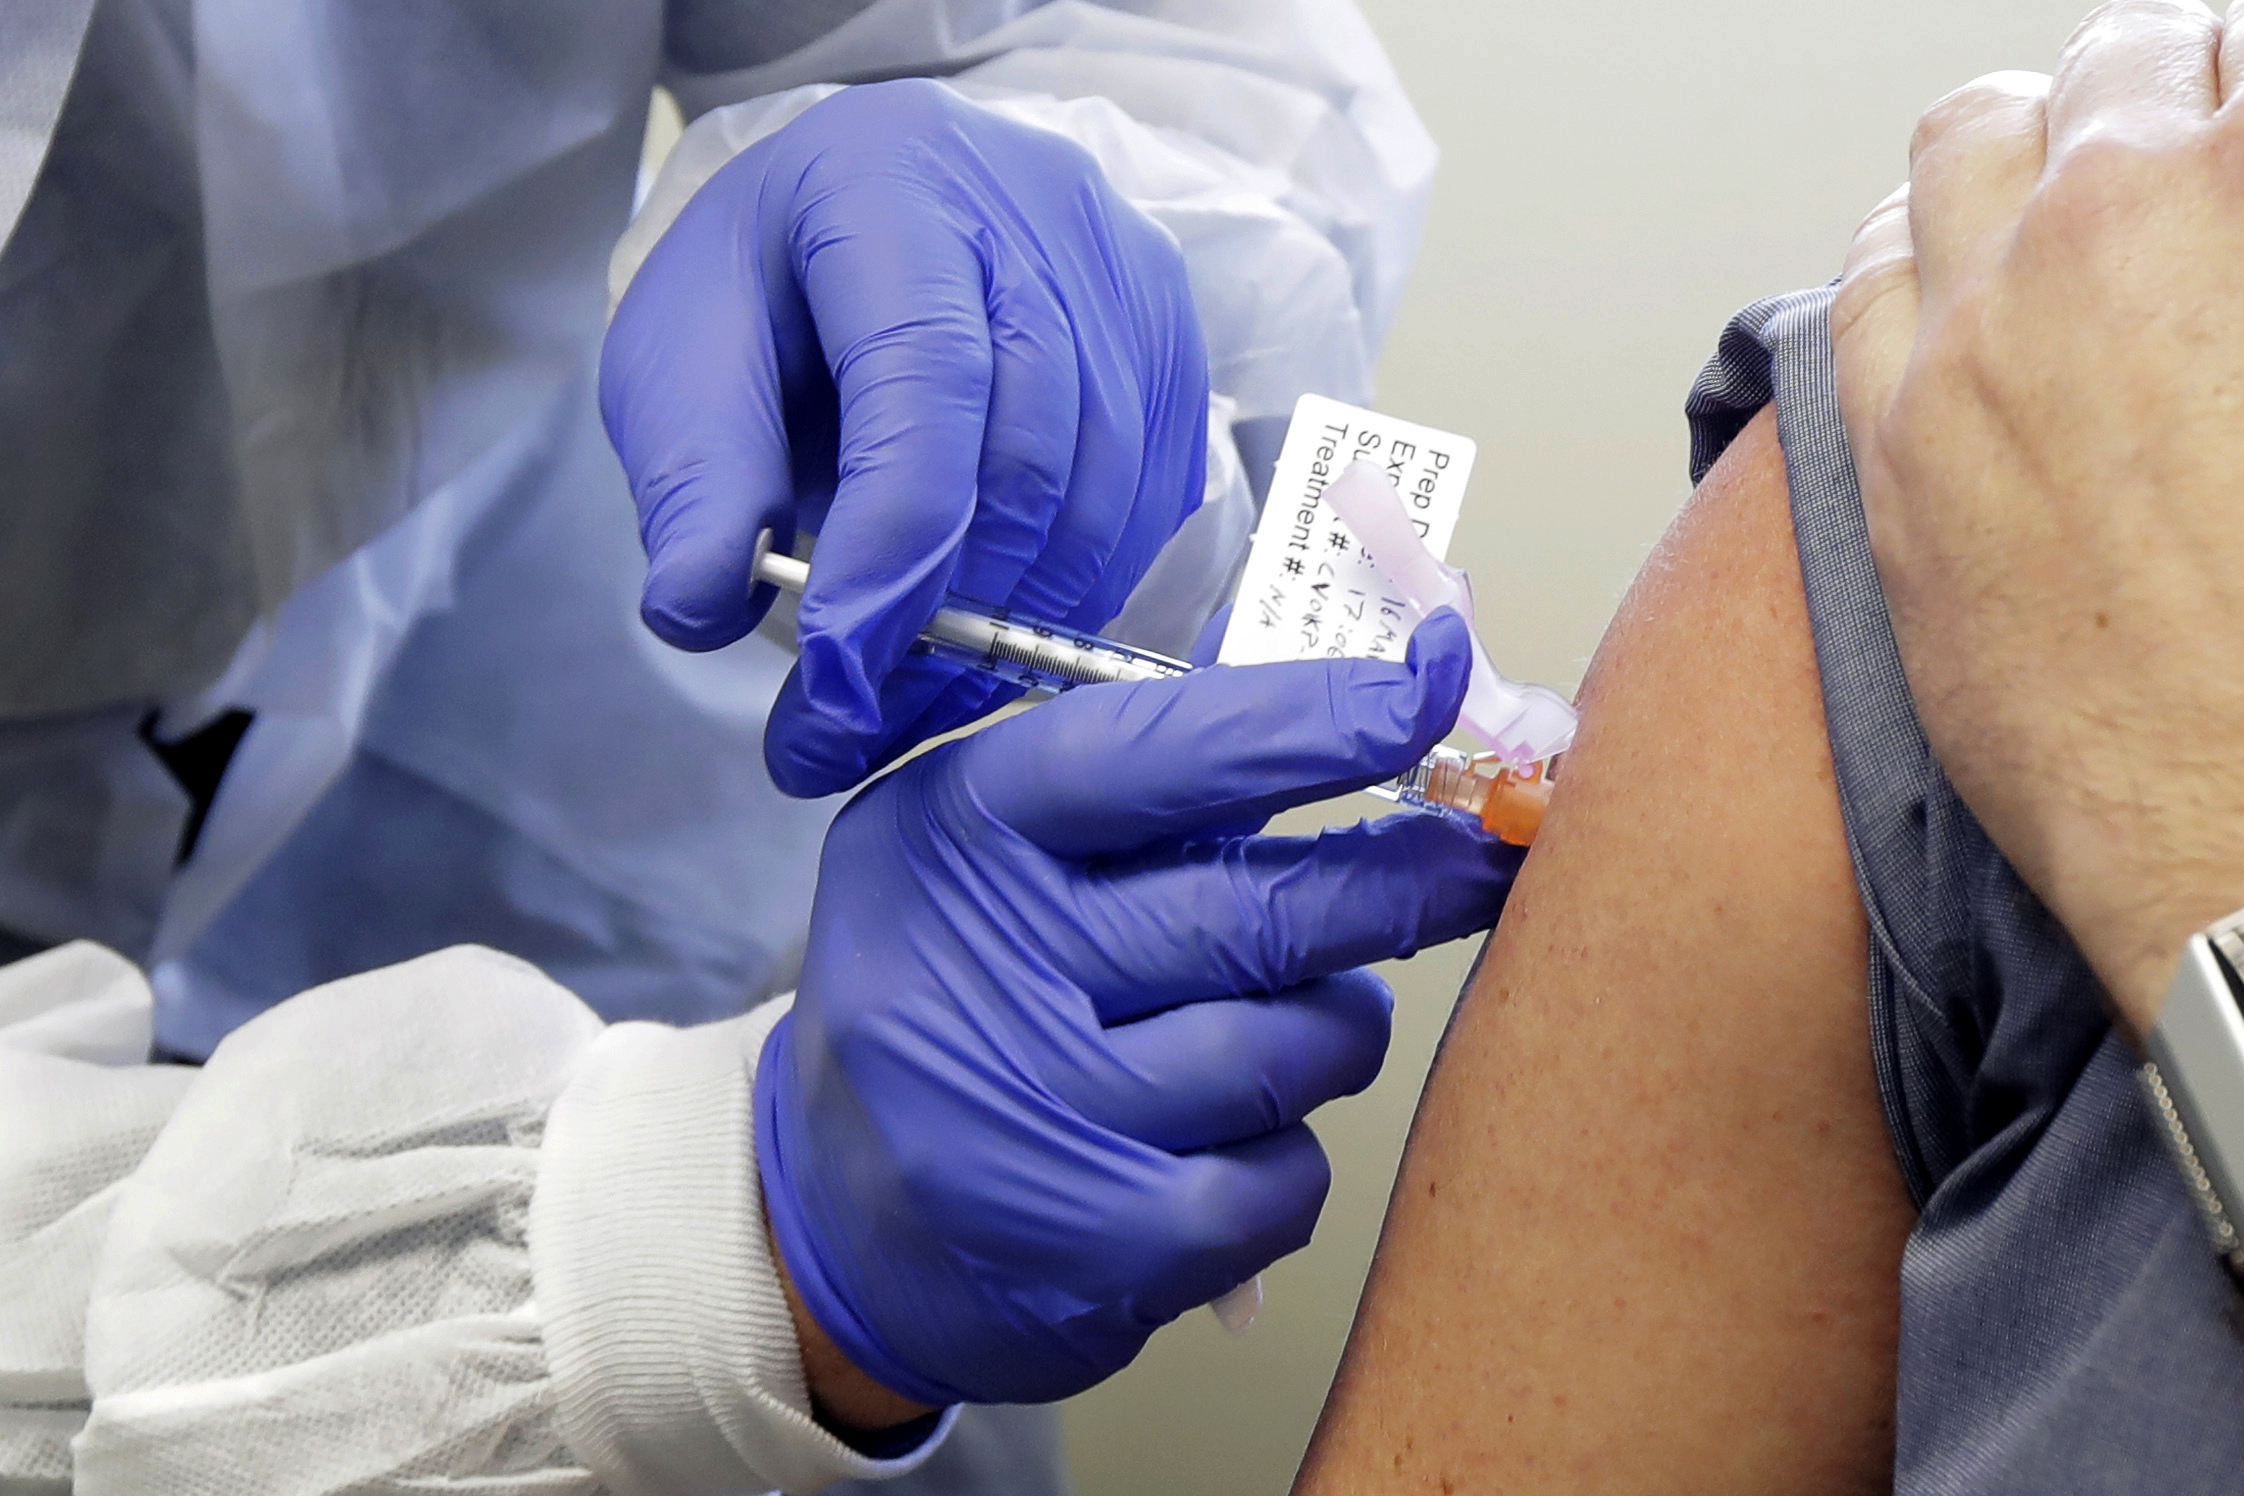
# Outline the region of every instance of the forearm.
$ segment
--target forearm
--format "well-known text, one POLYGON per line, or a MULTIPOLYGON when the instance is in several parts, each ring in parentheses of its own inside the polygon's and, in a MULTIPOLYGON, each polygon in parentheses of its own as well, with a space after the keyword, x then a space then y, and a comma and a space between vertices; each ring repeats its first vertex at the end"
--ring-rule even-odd
POLYGON ((1602 648, 1584 695, 1585 728, 1533 857, 1450 1032, 1420 1111, 1345 1364, 1298 1488, 1302 1493, 1461 1490, 1729 1493, 1876 1490, 1889 1480, 1898 1253, 1910 1220, 1872 1081, 1863 1002, 1866 936, 1838 817, 1773 425, 1766 417, 1738 443, 1647 566, 1602 648))
MULTIPOLYGON (((76 1286, 68 1374, 81 1419, 44 1446, 80 1495, 211 1485, 329 1490, 425 1479, 597 1480, 618 1491, 818 1486, 902 1473, 935 1445, 940 1427, 891 1441, 893 1458, 867 1457, 817 1418, 869 1429, 925 1413, 887 1400, 838 1358, 807 1351, 763 1228, 749 1099, 757 1056, 776 1009, 697 1029, 601 1024, 570 995, 521 963, 463 948, 303 994, 239 1031, 202 1070, 137 1066, 102 1082, 167 1088, 165 1115, 139 1132, 113 1186, 61 1224, 86 1228, 45 1258, 72 1280, 0 1287, 0 1403, 32 1404, 4 1351, 63 1287, 76 1286)), ((0 1105, 41 1105, 54 1132, 115 1121, 115 1099, 82 1084, 77 1098, 0 1087, 0 1105)), ((36 1129, 0 1128, 0 1203, 26 1173, 14 1156, 36 1129)))
POLYGON ((847 1356, 811 1314, 774 1243, 771 1254, 792 1320, 809 1398, 821 1422, 842 1431, 869 1431, 889 1429, 926 1416, 935 1409, 892 1392, 848 1360, 847 1356))
POLYGON ((726 1479, 806 1491, 840 1478, 875 1479, 903 1472, 934 1443, 923 1439, 901 1459, 865 1458, 843 1439, 909 1422, 932 1411, 892 1394, 847 1362, 795 1295, 768 1236, 757 1171, 751 1095, 764 1037, 785 1008, 782 1002, 730 1023, 689 1031, 634 1024, 610 1031, 554 1106, 538 1190, 529 1210, 530 1260, 569 1444, 606 1479, 626 1489, 664 1491, 726 1479))

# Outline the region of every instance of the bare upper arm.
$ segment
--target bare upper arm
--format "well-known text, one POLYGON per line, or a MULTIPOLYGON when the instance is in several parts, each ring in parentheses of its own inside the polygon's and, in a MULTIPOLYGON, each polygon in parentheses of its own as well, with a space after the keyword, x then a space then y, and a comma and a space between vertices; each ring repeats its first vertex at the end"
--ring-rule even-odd
POLYGON ((1764 411, 1719 464, 1646 565, 1608 633, 1584 690, 1585 728, 1535 852, 1453 1025, 1424 1096, 1357 1325, 1297 1492, 1838 1492, 1889 1488, 1899 1249, 1913 1217, 1893 1160, 1873 1082, 1865 1001, 1866 932, 1843 838, 1774 422, 1764 411))

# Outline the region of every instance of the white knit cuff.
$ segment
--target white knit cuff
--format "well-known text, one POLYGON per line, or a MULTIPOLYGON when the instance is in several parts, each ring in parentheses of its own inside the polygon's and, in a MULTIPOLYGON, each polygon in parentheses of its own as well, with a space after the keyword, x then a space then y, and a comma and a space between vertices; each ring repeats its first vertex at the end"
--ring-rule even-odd
POLYGON ((551 1112, 529 1219, 530 1257, 563 1434, 576 1458, 621 1496, 691 1496, 715 1490, 814 1492, 839 1479, 888 1479, 917 1467, 948 1433, 952 1413, 907 1457, 876 1461, 849 1448, 813 1420, 791 1317, 765 1235, 754 1139, 753 1073, 765 1039, 789 1003, 781 999, 739 1019, 685 1030, 635 1022, 609 1028, 592 1046, 551 1112))

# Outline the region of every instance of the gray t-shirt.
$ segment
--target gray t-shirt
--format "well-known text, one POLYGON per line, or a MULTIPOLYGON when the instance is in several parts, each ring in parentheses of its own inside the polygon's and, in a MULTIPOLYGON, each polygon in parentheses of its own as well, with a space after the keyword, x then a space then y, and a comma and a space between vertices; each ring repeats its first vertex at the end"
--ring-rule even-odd
POLYGON ((1836 393, 1826 288, 1760 302, 1734 319, 1689 398, 1694 474, 1701 477, 1759 408, 1775 401, 1847 835, 1870 930, 1870 1039, 1881 1097, 1900 1166, 1921 1213, 1903 1259, 1895 1490, 1902 1496, 2244 1491, 2244 1301, 2222 1273, 2149 1121, 2128 1049, 2103 1014, 2095 979, 2062 930, 1994 847, 1935 762, 1914 711, 1876 575, 1836 393))

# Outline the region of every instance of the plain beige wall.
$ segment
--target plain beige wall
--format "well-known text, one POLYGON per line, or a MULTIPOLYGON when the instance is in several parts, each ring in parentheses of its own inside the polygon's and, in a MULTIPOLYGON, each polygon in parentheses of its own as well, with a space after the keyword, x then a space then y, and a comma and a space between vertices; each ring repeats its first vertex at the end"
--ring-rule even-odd
MULTIPOLYGON (((2090 0, 1721 0, 1626 8, 1519 0, 1361 0, 1446 156, 1417 278, 1382 368, 1381 408, 1478 438, 1481 456, 1453 557, 1472 572, 1490 646, 1512 672, 1573 686, 1623 588, 1688 489, 1682 399, 1728 314, 1756 297, 1829 279, 1859 218, 1904 177, 1909 129, 1925 103, 1983 71, 2046 67, 2090 0)), ((1269 1307, 1248 1338, 1229 1342, 1204 1314, 1166 1330, 1133 1368, 1068 1408, 1079 1496, 1275 1496, 1286 1491, 1342 1347, 1424 1068, 1473 952, 1460 944, 1390 971, 1399 999, 1393 1055, 1377 1087, 1316 1119, 1335 1166, 1335 1187, 1315 1244, 1268 1275, 1269 1307)), ((1363 801, 1331 807, 1337 820, 1367 813, 1363 801)))

